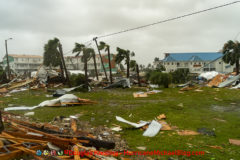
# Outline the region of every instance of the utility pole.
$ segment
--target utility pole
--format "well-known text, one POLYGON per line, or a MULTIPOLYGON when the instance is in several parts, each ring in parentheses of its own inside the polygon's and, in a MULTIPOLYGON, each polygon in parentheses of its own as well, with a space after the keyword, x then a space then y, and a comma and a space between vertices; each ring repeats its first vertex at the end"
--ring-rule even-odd
POLYGON ((6 39, 5 42, 6 54, 7 62, 8 74, 8 78, 10 81, 10 76, 11 72, 10 74, 10 68, 8 55, 8 51, 7 42, 8 40, 12 40, 12 38, 8 38, 10 39, 6 39))
POLYGON ((93 58, 94 64, 95 72, 97 80, 99 80, 97 69, 96 60, 96 55, 94 50, 94 52, 93 55, 94 53, 93 58))
POLYGON ((139 67, 137 63, 136 65, 136 69, 138 81, 139 88, 141 86, 139 72, 139 67))
POLYGON ((113 82, 112 77, 112 73, 111 60, 110 50, 110 46, 107 46, 108 54, 109 67, 110 75, 110 81, 111 85, 113 82))
POLYGON ((62 62, 63 67, 65 71, 66 77, 66 79, 68 83, 69 87, 71 87, 71 85, 67 71, 67 69, 65 63, 64 56, 63 55, 62 46, 60 42, 59 44, 58 48, 59 46, 59 51, 62 62))
POLYGON ((108 78, 106 72, 105 67, 103 63, 102 57, 100 52, 97 40, 97 37, 93 38, 94 42, 95 41, 98 51, 101 61, 104 72, 105 76, 108 82, 108 78))

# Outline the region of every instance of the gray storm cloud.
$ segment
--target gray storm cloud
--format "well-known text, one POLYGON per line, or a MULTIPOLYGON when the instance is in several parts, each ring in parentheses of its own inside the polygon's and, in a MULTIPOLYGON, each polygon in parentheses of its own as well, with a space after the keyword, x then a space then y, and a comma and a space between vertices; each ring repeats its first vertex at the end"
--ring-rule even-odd
MULTIPOLYGON (((101 35, 162 20, 207 8, 226 3, 233 2, 229 0, 168 0, 164 1, 150 0, 54 0, 0 0, 0 48, 1 58, 5 55, 4 40, 10 37, 14 38, 9 44, 9 53, 20 54, 37 54, 42 55, 44 43, 54 37, 58 37, 62 42, 65 53, 72 49, 75 42, 85 42, 91 39, 95 36, 101 35)), ((234 38, 240 30, 239 27, 240 3, 234 5, 190 17, 161 24, 147 28, 126 33, 102 39, 100 39, 110 44, 112 52, 116 52, 116 47, 120 47, 134 51, 136 54, 136 60, 140 63, 146 64, 152 62, 155 57, 163 57, 164 52, 215 51, 220 50, 224 43, 230 39, 234 38)))

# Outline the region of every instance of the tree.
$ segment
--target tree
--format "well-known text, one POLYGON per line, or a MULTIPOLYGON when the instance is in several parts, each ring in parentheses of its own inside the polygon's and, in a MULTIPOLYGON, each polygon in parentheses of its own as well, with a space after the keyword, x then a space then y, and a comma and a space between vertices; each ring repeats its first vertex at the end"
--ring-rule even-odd
POLYGON ((175 70, 176 71, 170 73, 172 76, 172 82, 176 84, 183 83, 185 83, 190 80, 189 74, 189 72, 190 74, 189 69, 179 69, 175 70))
POLYGON ((153 68, 152 67, 151 63, 149 63, 147 67, 149 69, 153 68))
POLYGON ((155 57, 154 60, 154 62, 157 62, 161 60, 157 57, 155 57))
POLYGON ((226 43, 225 43, 222 50, 223 50, 223 54, 224 54, 222 58, 225 63, 230 63, 232 65, 236 64, 236 73, 238 76, 239 72, 239 67, 240 51, 240 43, 237 41, 235 42, 231 40, 230 40, 226 43))
POLYGON ((44 45, 44 55, 43 64, 48 67, 55 67, 60 66, 61 70, 62 77, 63 75, 63 67, 62 65, 60 53, 58 49, 59 43, 60 43, 58 38, 54 38, 53 40, 49 40, 47 44, 44 45))
POLYGON ((126 66, 127 64, 127 78, 129 78, 129 77, 130 71, 129 73, 130 65, 130 57, 136 56, 135 55, 135 53, 133 52, 128 51, 130 50, 125 50, 118 47, 117 48, 117 52, 118 52, 116 56, 115 62, 118 64, 120 64, 124 59, 125 61, 126 66))
POLYGON ((140 86, 141 86, 139 72, 139 67, 136 61, 135 60, 131 60, 130 63, 130 68, 132 68, 134 72, 135 70, 137 74, 138 84, 140 86))
POLYGON ((156 70, 161 72, 162 71, 166 71, 166 68, 161 64, 157 64, 156 66, 156 70))
POLYGON ((108 59, 109 65, 110 79, 111 85, 113 83, 112 76, 111 60, 110 50, 110 46, 105 43, 106 42, 101 41, 99 46, 99 50, 101 50, 105 49, 106 52, 108 52, 108 59))
POLYGON ((85 84, 87 88, 88 85, 88 70, 87 66, 88 68, 87 64, 89 60, 93 57, 95 53, 93 48, 86 48, 85 45, 77 43, 75 43, 75 46, 72 52, 74 53, 78 53, 75 55, 78 56, 82 53, 81 61, 84 63, 85 79, 85 84))
POLYGON ((53 40, 49 40, 47 44, 44 45, 44 58, 43 63, 44 65, 49 67, 54 66, 52 67, 60 66, 61 71, 61 75, 64 81, 64 73, 63 69, 65 70, 66 78, 68 82, 69 86, 71 86, 68 75, 64 60, 62 49, 62 46, 58 38, 54 38, 53 40))
POLYGON ((166 88, 170 87, 169 86, 169 84, 171 84, 172 79, 171 74, 167 73, 164 73, 156 71, 152 71, 150 74, 149 80, 150 80, 152 84, 156 84, 160 86, 161 85, 162 85, 166 88))

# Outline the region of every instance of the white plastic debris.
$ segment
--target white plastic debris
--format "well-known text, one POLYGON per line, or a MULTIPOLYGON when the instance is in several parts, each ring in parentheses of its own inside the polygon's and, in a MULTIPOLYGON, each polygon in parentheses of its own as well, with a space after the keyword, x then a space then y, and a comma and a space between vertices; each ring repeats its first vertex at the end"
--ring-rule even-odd
POLYGON ((76 74, 74 75, 83 74, 84 76, 85 72, 81 70, 68 70, 68 73, 69 71, 71 75, 73 75, 76 74))
POLYGON ((78 85, 80 86, 69 88, 64 88, 61 90, 67 91, 65 92, 69 92, 81 87, 83 87, 83 85, 78 85))
POLYGON ((32 110, 39 107, 39 106, 28 107, 26 106, 20 106, 18 107, 12 107, 4 108, 4 111, 19 110, 32 110))
POLYGON ((43 135, 38 133, 31 132, 27 132, 27 135, 38 136, 39 137, 43 137, 43 135))
POLYGON ((198 76, 204 78, 208 80, 209 80, 213 78, 219 74, 219 73, 215 71, 210 71, 212 72, 208 72, 202 73, 198 76))
POLYGON ((131 122, 130 122, 126 120, 121 117, 116 116, 116 119, 121 122, 126 123, 130 125, 135 127, 136 128, 140 128, 148 124, 150 123, 145 121, 140 121, 140 123, 139 124, 131 122))
POLYGON ((21 88, 19 89, 15 89, 10 91, 9 93, 12 94, 10 93, 15 93, 25 91, 29 89, 26 88, 21 88))
POLYGON ((22 106, 18 107, 12 107, 4 108, 4 111, 17 110, 32 110, 39 107, 50 106, 52 106, 59 103, 65 103, 74 102, 78 102, 78 97, 72 94, 67 94, 65 95, 64 95, 56 99, 48 100, 41 102, 39 105, 31 107, 22 106))
POLYGON ((232 89, 239 89, 240 87, 240 82, 239 84, 231 88, 232 89))
POLYGON ((114 131, 118 132, 122 130, 122 129, 119 125, 118 127, 114 127, 110 129, 113 131, 114 131))
POLYGON ((72 115, 68 117, 72 118, 70 119, 78 119, 78 117, 72 115))
POLYGON ((28 112, 23 115, 27 116, 32 116, 36 113, 34 112, 28 112))
POLYGON ((159 88, 159 85, 153 84, 148 85, 152 88, 159 88))
POLYGON ((50 142, 47 143, 47 144, 50 149, 52 150, 56 150, 57 151, 62 150, 60 148, 50 142))
POLYGON ((136 147, 137 149, 142 150, 146 150, 146 147, 142 146, 138 146, 140 147, 136 147))
POLYGON ((153 94, 160 93, 163 91, 161 90, 154 90, 146 92, 149 94, 153 94))
POLYGON ((152 137, 156 136, 160 130, 162 126, 161 124, 154 120, 153 120, 150 125, 149 125, 147 129, 143 134, 143 136, 152 137))

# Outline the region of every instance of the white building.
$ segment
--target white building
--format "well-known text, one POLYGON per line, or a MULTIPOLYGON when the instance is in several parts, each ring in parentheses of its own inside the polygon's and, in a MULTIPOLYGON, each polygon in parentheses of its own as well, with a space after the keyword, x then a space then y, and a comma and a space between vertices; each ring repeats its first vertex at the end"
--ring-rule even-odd
MULTIPOLYGON (((43 62, 43 60, 42 56, 36 55, 23 55, 13 54, 9 54, 8 56, 10 69, 14 71, 15 73, 20 74, 28 73, 34 71, 36 71, 43 62)), ((4 56, 3 61, 3 68, 6 68, 7 66, 7 58, 8 57, 4 56)))
MULTIPOLYGON (((29 73, 35 71, 37 71, 39 67, 43 64, 43 57, 38 55, 23 55, 13 54, 9 54, 8 56, 10 68, 16 73, 19 74, 29 73)), ((84 64, 81 60, 81 56, 77 57, 69 56, 68 57, 64 57, 66 66, 68 70, 84 70, 84 64)), ((96 55, 96 63, 98 71, 98 73, 104 73, 103 68, 101 64, 101 60, 99 55, 96 55)), ((88 69, 89 73, 91 73, 95 74, 95 71, 93 58, 91 58, 88 62, 88 69)), ((103 61, 103 63, 108 74, 109 70, 109 67, 108 58, 107 54, 103 54, 105 55, 102 55, 103 61)), ((111 55, 111 61, 112 73, 117 72, 117 66, 115 62, 115 55, 111 55)), ((3 68, 7 68, 7 60, 6 55, 3 59, 3 63, 2 64, 3 68)))
MULTIPOLYGON (((82 56, 77 57, 70 56, 66 57, 65 56, 65 61, 66 67, 70 70, 84 70, 84 64, 81 60, 81 58, 82 56)), ((96 64, 98 72, 103 74, 104 72, 101 62, 100 56, 97 53, 96 55, 96 64)), ((102 54, 103 63, 107 73, 109 73, 109 68, 108 55, 106 54, 102 54)), ((115 56, 117 55, 111 55, 111 62, 112 72, 115 73, 116 73, 118 69, 118 65, 115 62, 115 56)), ((93 58, 92 58, 87 62, 88 64, 88 69, 89 73, 91 73, 95 74, 95 70, 93 58)))
POLYGON ((166 68, 166 72, 172 72, 178 69, 189 69, 190 73, 201 73, 205 71, 215 71, 223 73, 227 73, 235 71, 234 70, 234 66, 232 66, 223 62, 222 59, 223 54, 219 52, 198 52, 194 53, 165 53, 165 58, 159 62, 166 68))

